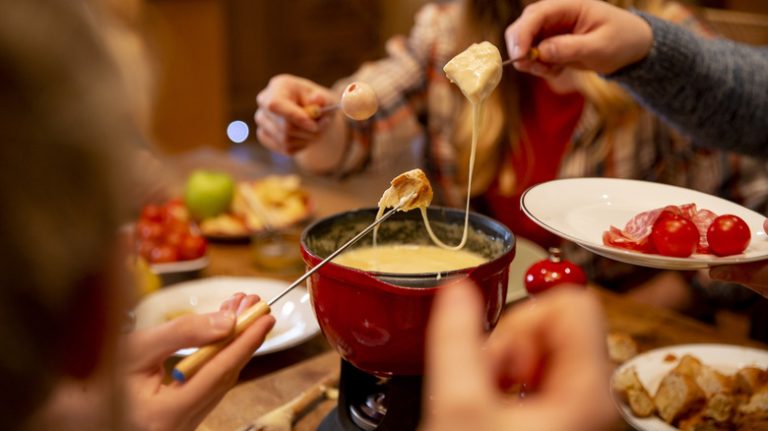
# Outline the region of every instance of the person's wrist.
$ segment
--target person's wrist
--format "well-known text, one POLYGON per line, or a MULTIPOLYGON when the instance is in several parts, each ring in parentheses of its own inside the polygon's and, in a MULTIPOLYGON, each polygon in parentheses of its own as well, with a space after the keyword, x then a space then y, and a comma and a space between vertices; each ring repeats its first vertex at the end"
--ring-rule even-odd
POLYGON ((632 54, 629 62, 624 65, 625 66, 636 63, 646 58, 650 53, 653 46, 654 37, 653 36, 653 30, 650 24, 641 16, 633 12, 632 19, 635 23, 632 27, 637 31, 633 31, 634 39, 632 54))

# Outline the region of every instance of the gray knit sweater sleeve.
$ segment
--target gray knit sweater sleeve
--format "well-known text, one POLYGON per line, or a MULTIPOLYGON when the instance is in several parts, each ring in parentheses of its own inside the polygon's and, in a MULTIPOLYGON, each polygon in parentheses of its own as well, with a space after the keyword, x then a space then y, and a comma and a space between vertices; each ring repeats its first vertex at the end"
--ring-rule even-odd
POLYGON ((768 47, 756 47, 738 44, 728 40, 699 38, 681 27, 642 13, 637 13, 649 22, 653 30, 654 44, 648 56, 643 60, 620 70, 606 77, 620 83, 645 105, 699 144, 768 157, 768 47))

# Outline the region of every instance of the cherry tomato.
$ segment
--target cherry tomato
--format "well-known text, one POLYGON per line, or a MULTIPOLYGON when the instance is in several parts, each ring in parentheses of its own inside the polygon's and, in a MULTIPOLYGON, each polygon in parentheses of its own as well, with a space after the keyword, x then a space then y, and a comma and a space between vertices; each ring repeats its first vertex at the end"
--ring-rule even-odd
POLYGON ((580 267, 569 261, 560 259, 560 250, 556 248, 549 248, 550 254, 548 258, 533 264, 526 272, 524 282, 527 291, 531 294, 536 294, 544 291, 559 284, 568 283, 583 285, 587 285, 587 278, 584 272, 580 267))
POLYGON ((178 254, 177 250, 173 247, 168 245, 159 245, 152 249, 150 253, 149 259, 150 263, 165 263, 174 262, 178 260, 178 254))
POLYGON ((173 199, 166 204, 167 218, 172 219, 179 222, 186 223, 190 222, 190 216, 188 210, 181 199, 173 199))
POLYGON ((141 240, 150 240, 155 241, 162 237, 163 233, 163 228, 162 224, 153 221, 142 219, 137 223, 136 228, 136 233, 137 237, 141 240))
POLYGON ((707 230, 707 238, 710 250, 715 254, 719 256, 725 256, 742 253, 750 243, 751 235, 750 229, 743 219, 735 215, 727 214, 715 218, 707 230))
POLYGON ((694 223, 686 218, 667 211, 663 211, 654 224, 651 235, 651 240, 658 253, 662 255, 676 257, 689 257, 696 249, 699 239, 699 233, 694 223))
POLYGON ((138 254, 146 260, 149 261, 151 257, 152 250, 153 250, 159 245, 151 240, 142 240, 138 242, 138 254))
POLYGON ((187 234, 185 231, 172 230, 166 232, 163 237, 163 243, 171 246, 178 249, 187 234))
POLYGON ((207 245, 206 241, 202 236, 190 234, 184 236, 178 248, 179 250, 179 257, 183 260, 197 259, 205 255, 207 245))
POLYGON ((144 207, 141 212, 140 219, 158 223, 163 222, 166 216, 166 209, 162 206, 153 204, 149 204, 144 207))

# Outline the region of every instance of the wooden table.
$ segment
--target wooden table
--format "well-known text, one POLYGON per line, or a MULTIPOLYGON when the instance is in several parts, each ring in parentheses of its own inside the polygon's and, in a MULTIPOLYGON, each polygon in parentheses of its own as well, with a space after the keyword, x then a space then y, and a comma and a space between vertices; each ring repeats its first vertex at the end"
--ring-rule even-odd
MULTIPOLYGON (((225 397, 200 426, 199 430, 222 431, 236 430, 261 415, 281 405, 322 379, 326 375, 339 367, 340 359, 321 334, 298 346, 268 355, 253 358, 242 372, 239 383, 225 397)), ((693 343, 720 343, 755 346, 766 350, 768 346, 721 332, 712 327, 670 311, 639 304, 604 290, 594 289, 603 302, 608 329, 629 333, 638 343, 642 351, 670 345, 693 343)), ((331 179, 314 179, 305 181, 315 204, 315 215, 321 217, 337 212, 375 204, 379 196, 370 190, 384 190, 394 174, 404 171, 401 167, 390 166, 388 170, 381 169, 350 182, 338 183, 331 179)), ((210 266, 203 272, 203 276, 223 275, 265 277, 293 280, 298 274, 275 275, 256 268, 251 259, 251 250, 249 244, 211 244, 210 249, 210 266)), ((218 153, 200 152, 175 162, 183 171, 200 166, 224 169, 241 179, 255 178, 274 172, 273 168, 252 163, 234 163, 230 157, 218 153)), ((314 431, 323 417, 334 407, 335 402, 323 401, 316 405, 298 419, 293 429, 299 431, 314 431)), ((616 430, 627 431, 632 429, 623 422, 616 425, 616 430)))
MULTIPOLYGON (((201 425, 200 430, 222 431, 235 430, 264 413, 284 403, 322 379, 327 374, 338 368, 340 358, 330 347, 321 334, 304 343, 284 351, 254 358, 243 371, 240 381, 201 425)), ((627 333, 637 341, 642 351, 665 346, 688 343, 722 343, 754 346, 766 349, 762 344, 720 332, 714 328, 671 311, 642 305, 601 289, 593 288, 603 303, 609 329, 627 333)), ((203 274, 207 276, 226 275, 253 276, 262 277, 268 275, 251 264, 249 244, 214 245, 210 247, 211 265, 203 274)), ((335 405, 330 401, 322 401, 298 419, 294 429, 300 431, 314 431, 321 420, 335 405)), ((616 430, 631 430, 627 424, 617 424, 616 430)), ((277 278, 292 279, 291 275, 284 275, 277 278)))

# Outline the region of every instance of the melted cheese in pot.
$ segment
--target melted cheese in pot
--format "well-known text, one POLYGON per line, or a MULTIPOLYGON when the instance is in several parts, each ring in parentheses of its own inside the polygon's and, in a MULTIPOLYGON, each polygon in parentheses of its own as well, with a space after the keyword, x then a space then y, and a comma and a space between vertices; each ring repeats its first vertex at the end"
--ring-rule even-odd
POLYGON ((426 245, 380 245, 375 247, 360 247, 345 252, 334 259, 334 263, 366 271, 370 271, 401 274, 416 274, 421 273, 444 272, 478 266, 488 260, 483 257, 467 250, 452 250, 426 245))

